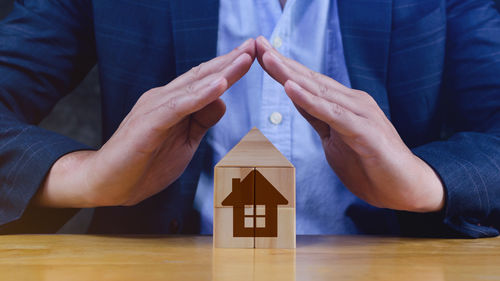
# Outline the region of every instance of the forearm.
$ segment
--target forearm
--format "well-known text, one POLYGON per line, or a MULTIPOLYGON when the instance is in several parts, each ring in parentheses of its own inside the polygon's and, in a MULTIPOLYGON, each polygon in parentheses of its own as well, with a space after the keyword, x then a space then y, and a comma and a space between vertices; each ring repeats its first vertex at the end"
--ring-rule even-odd
MULTIPOLYGON (((0 207, 0 225, 2 226, 20 220, 26 216, 26 210, 35 206, 33 199, 41 187, 51 167, 58 159, 75 151, 88 149, 90 148, 66 137, 22 122, 15 118, 7 108, 0 104, 0 183, 0 207)), ((36 207, 37 219, 45 219, 44 213, 36 207)), ((32 231, 37 231, 35 226, 32 231)))
POLYGON ((69 153, 63 156, 56 161, 49 171, 42 185, 32 200, 33 204, 41 207, 64 208, 85 208, 96 207, 95 200, 93 200, 87 180, 87 171, 86 167, 88 159, 96 151, 86 150, 69 153))

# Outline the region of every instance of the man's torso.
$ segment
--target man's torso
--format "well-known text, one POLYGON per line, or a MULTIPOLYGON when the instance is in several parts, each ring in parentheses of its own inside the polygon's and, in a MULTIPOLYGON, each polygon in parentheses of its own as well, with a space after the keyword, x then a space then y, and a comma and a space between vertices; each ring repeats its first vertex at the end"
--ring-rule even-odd
MULTIPOLYGON (((339 0, 338 4, 341 33, 347 68, 352 87, 363 90, 371 94, 394 124, 408 145, 414 146, 439 138, 440 124, 437 114, 444 58, 446 12, 443 1, 374 1, 370 2, 339 0)), ((217 55, 217 42, 219 27, 219 1, 129 1, 102 0, 94 2, 93 16, 103 95, 104 137, 108 138, 142 93, 153 87, 163 85, 192 67, 217 55)), ((91 232, 174 233, 199 232, 199 213, 192 207, 201 170, 210 167, 214 154, 213 145, 204 141, 191 164, 179 180, 160 194, 134 207, 103 208, 96 210, 91 232)), ((392 212, 373 208, 360 201, 344 206, 341 215, 347 217, 358 233, 389 233, 398 227, 391 224, 392 212)), ((327 65, 323 72, 332 73, 331 65, 327 65)), ((236 133, 229 144, 239 137, 236 133)))

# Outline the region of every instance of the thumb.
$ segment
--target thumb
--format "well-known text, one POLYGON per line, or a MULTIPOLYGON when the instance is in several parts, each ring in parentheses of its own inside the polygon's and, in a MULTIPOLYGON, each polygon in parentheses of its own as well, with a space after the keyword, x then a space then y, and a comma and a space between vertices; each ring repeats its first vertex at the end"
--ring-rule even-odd
POLYGON ((225 103, 219 98, 206 106, 200 110, 196 112, 191 115, 189 136, 190 140, 197 142, 201 141, 207 130, 216 124, 223 116, 225 112, 226 108, 225 103))

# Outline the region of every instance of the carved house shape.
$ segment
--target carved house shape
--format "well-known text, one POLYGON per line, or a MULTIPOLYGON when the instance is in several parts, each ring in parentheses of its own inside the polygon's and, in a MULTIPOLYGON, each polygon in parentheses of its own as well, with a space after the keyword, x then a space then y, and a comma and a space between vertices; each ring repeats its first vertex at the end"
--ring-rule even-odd
POLYGON ((295 168, 281 152, 255 126, 218 162, 214 169, 214 208, 213 231, 213 243, 215 248, 295 248, 296 243, 295 226, 295 168))
POLYGON ((277 205, 284 205, 288 204, 288 200, 258 171, 254 169, 241 181, 237 178, 232 178, 232 191, 222 202, 223 206, 233 206, 233 237, 277 237, 278 226, 277 205))

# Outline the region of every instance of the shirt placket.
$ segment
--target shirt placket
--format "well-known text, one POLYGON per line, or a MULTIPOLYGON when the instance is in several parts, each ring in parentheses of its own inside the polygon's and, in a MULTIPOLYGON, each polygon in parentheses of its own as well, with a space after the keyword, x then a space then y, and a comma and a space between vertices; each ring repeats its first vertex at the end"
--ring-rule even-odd
MULTIPOLYGON (((289 159, 291 158, 291 152, 292 104, 286 94, 282 85, 277 82, 266 73, 264 71, 262 82, 261 129, 274 145, 289 159)), ((279 52, 285 56, 289 56, 291 20, 290 11, 285 11, 278 22, 272 33, 271 37, 269 38, 271 43, 279 52)))

